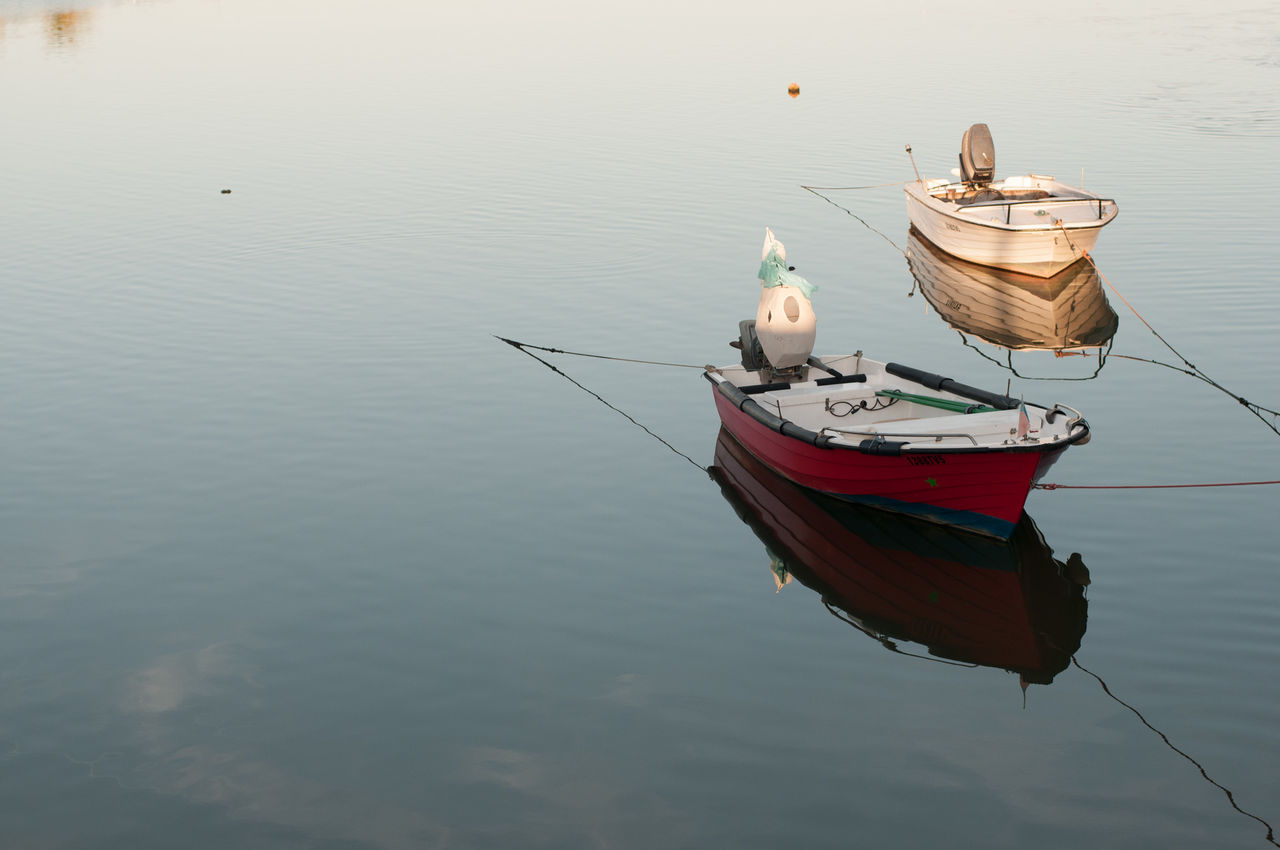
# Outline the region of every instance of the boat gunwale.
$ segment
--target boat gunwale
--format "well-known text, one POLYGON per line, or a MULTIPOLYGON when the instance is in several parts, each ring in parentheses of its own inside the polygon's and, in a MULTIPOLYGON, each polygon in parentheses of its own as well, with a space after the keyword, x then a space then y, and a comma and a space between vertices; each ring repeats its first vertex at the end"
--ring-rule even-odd
POLYGON ((1118 215, 1118 204, 1114 199, 1093 195, 1077 198, 1046 199, 1018 201, 1014 200, 998 201, 980 204, 971 204, 951 210, 929 188, 921 187, 920 195, 911 191, 919 185, 913 182, 904 187, 904 193, 927 210, 961 223, 1008 233, 1044 233, 1062 230, 1074 230, 1078 231, 1099 229, 1112 222, 1118 215), (1108 216, 1085 222, 1059 222, 1055 224, 1014 225, 962 215, 961 211, 976 207, 980 208, 1047 202, 1059 203, 1074 203, 1081 204, 1110 203, 1113 207, 1108 216))
MULTIPOLYGON (((955 455, 966 454, 1036 453, 1045 454, 1061 450, 1087 439, 1091 432, 1088 422, 1081 416, 1064 438, 1043 443, 1002 445, 952 446, 913 446, 910 441, 889 440, 871 437, 858 443, 837 441, 837 437, 825 433, 813 431, 766 409, 725 376, 707 371, 702 374, 725 399, 756 422, 783 436, 821 449, 850 450, 868 455, 939 454, 955 455)), ((1030 402, 1020 402, 1046 412, 1054 409, 1030 402)), ((950 388, 948 392, 968 398, 974 397, 950 388)))

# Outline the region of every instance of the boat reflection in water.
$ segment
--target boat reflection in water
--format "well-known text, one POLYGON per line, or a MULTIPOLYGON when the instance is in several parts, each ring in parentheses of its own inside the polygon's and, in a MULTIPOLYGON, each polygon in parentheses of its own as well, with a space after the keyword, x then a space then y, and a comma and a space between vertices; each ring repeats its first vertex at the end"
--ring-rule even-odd
POLYGON ((831 613, 895 651, 904 652, 893 641, 909 641, 923 645, 933 657, 969 664, 1000 668, 1019 674, 1022 683, 1050 684, 1078 649, 1086 627, 1088 572, 1078 554, 1057 561, 1030 517, 1024 513, 1008 542, 848 504, 795 486, 760 463, 723 428, 717 439, 713 471, 727 500, 767 547, 779 589, 793 578, 817 592, 831 613))
POLYGON ((1100 369, 1120 321, 1106 298, 1098 271, 1091 261, 1083 259, 1051 277, 1042 278, 971 263, 944 253, 912 226, 908 236, 908 266, 924 297, 945 321, 963 335, 972 335, 1009 352, 1007 366, 1012 369, 1012 351, 1049 350, 1060 356, 1096 347, 1100 369))

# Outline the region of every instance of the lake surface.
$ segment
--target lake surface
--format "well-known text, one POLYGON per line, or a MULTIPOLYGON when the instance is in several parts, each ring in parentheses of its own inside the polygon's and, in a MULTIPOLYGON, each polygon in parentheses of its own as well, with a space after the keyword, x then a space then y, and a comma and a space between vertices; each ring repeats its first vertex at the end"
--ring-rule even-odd
MULTIPOLYGON (((719 421, 698 370, 541 353, 563 376, 496 339, 687 366, 733 362, 738 320, 754 315, 763 229, 772 227, 816 292, 819 353, 865 352, 1086 413, 1095 437, 1056 464, 1048 480, 1077 486, 1224 483, 1280 479, 1280 435, 1231 396, 1185 373, 1181 355, 1236 396, 1280 409, 1280 239, 1280 6, 1270 3, 950 4, 576 3, 66 2, 0 0, 4 285, 0 292, 0 463, 0 843, 7 847, 491 848, 822 847, 1264 847, 1280 817, 1280 581, 1276 552, 1280 487, 1033 491, 1021 548, 947 560, 993 629, 935 576, 904 621, 822 582, 766 503, 767 478, 738 490, 716 475, 719 421), (973 122, 991 126, 999 173, 1051 173, 1117 199, 1121 215, 1100 236, 1089 305, 1110 324, 1083 357, 1001 347, 947 322, 963 299, 927 292, 913 274, 901 183, 914 175, 945 176, 973 122), (969 632, 940 631, 929 604, 966 621, 969 632)), ((895 584, 897 560, 957 544, 883 518, 834 519, 784 489, 776 504, 800 512, 875 580, 895 584)))

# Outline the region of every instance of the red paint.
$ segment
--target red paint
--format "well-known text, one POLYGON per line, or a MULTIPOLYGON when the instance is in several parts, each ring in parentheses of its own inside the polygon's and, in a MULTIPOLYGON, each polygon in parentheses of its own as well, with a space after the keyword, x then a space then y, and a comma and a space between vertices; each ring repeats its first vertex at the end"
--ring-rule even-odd
MULTIPOLYGON (((994 526, 1007 524, 1009 532, 1018 521, 1031 486, 1065 448, 1060 446, 1043 452, 994 450, 985 452, 939 454, 873 455, 845 448, 824 448, 778 433, 745 414, 713 387, 712 391, 722 423, 739 442, 767 466, 797 484, 825 493, 871 501, 888 500, 908 506, 930 507, 968 513, 995 520, 994 526)), ((957 524, 966 524, 963 519, 956 518, 957 524)))

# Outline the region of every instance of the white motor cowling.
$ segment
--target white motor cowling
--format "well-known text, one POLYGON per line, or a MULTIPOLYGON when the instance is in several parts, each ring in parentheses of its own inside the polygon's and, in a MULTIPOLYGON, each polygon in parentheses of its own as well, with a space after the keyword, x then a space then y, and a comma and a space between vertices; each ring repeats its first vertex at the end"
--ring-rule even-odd
POLYGON ((766 358, 777 370, 803 365, 811 355, 816 335, 816 317, 809 300, 797 286, 780 285, 762 289, 756 320, 756 332, 766 358))
POLYGON ((816 317, 809 296, 815 288, 803 278, 793 273, 786 264, 785 247, 767 229, 759 277, 763 286, 756 316, 755 330, 765 357, 776 371, 803 366, 811 355, 816 335, 816 317))

